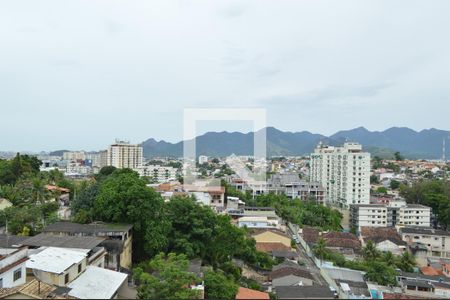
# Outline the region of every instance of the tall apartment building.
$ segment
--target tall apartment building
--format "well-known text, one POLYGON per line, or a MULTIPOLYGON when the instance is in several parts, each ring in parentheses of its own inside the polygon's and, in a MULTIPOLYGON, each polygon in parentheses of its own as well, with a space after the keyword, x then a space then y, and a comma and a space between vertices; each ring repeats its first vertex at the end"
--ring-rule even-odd
POLYGON ((358 204, 350 206, 350 224, 359 230, 362 227, 382 227, 405 226, 430 227, 431 212, 431 208, 423 205, 413 204, 408 204, 403 200, 398 200, 396 201, 390 201, 389 204, 358 204))
POLYGON ((344 208, 348 208, 352 204, 368 204, 370 201, 370 153, 363 152, 361 144, 355 143, 346 143, 341 147, 325 146, 320 143, 315 150, 310 156, 310 173, 311 181, 318 182, 325 188, 327 201, 331 204, 344 208))
POLYGON ((135 169, 142 166, 143 160, 143 148, 138 145, 128 143, 130 142, 118 141, 116 139, 116 143, 109 146, 107 154, 107 166, 113 166, 117 168, 126 168, 135 169))
POLYGON ((86 159, 89 160, 91 160, 92 167, 102 168, 103 167, 107 166, 108 162, 108 152, 107 150, 103 150, 103 151, 87 153, 86 155, 86 159))

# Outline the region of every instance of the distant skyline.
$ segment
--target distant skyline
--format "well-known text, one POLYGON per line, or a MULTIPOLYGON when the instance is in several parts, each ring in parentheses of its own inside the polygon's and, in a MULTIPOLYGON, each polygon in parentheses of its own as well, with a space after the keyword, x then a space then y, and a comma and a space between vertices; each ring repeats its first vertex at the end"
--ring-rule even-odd
MULTIPOLYGON (((196 1, 190 0, 158 1, 26 1, 0 1, 0 151, 94 150, 104 149, 118 137, 138 143, 150 138, 175 142, 182 140, 183 108, 255 107, 268 109, 267 125, 285 131, 308 131, 325 135, 362 126, 372 131, 382 131, 391 127, 408 127, 418 131, 431 128, 450 130, 450 92, 450 41, 448 37, 450 1, 338 1, 196 1)), ((199 134, 209 131, 250 131, 249 124, 212 124, 201 126, 199 134)))

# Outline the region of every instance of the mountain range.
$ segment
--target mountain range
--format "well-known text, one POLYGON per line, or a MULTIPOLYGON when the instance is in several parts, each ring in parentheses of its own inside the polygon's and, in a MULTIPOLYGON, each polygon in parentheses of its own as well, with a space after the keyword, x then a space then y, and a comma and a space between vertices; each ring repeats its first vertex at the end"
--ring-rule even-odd
MULTIPOLYGON (((450 131, 440 130, 434 128, 417 131, 404 127, 393 127, 383 131, 370 131, 363 127, 337 132, 330 136, 311 133, 307 131, 295 132, 285 132, 272 127, 266 127, 267 141, 267 156, 305 155, 311 153, 319 142, 331 145, 339 145, 347 141, 358 142, 362 144, 365 149, 375 155, 390 157, 394 152, 399 151, 405 156, 411 158, 420 158, 434 159, 442 157, 442 142, 444 138, 450 138, 450 131)), ((253 155, 253 133, 229 132, 223 132, 209 132, 197 137, 196 142, 197 155, 217 156, 221 157, 233 154, 238 155, 253 155)), ((164 157, 181 157, 183 153, 183 142, 171 143, 150 138, 142 143, 145 158, 164 157)))

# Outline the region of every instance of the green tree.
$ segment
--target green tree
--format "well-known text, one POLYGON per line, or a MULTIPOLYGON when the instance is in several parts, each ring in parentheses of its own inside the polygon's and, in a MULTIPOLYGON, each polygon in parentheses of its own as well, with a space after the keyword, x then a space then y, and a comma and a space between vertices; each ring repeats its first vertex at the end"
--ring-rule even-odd
POLYGON ((321 236, 317 241, 317 242, 313 249, 315 255, 322 261, 323 261, 326 256, 328 252, 327 248, 326 247, 326 242, 321 236))
POLYGON ((376 246, 374 242, 370 240, 366 243, 366 244, 364 248, 362 250, 364 259, 367 261, 371 261, 375 260, 380 257, 380 253, 376 248, 376 246))
POLYGON ((400 184, 400 182, 396 180, 391 179, 393 180, 390 181, 390 188, 394 190, 399 188, 400 184))
POLYGON ((404 160, 404 157, 400 154, 401 153, 397 151, 397 152, 394 153, 394 157, 396 161, 400 161, 404 160))
POLYGON ((195 299, 200 297, 200 291, 189 288, 201 280, 188 271, 189 262, 186 256, 182 254, 169 253, 167 256, 161 253, 154 257, 151 261, 139 264, 141 265, 134 269, 133 275, 138 285, 138 299, 195 299))
POLYGON ((416 264, 415 261, 414 257, 409 251, 405 251, 401 256, 399 262, 398 260, 397 267, 399 268, 403 271, 408 272, 413 272, 413 269, 416 264))
POLYGON ((397 274, 394 268, 383 263, 378 261, 371 261, 368 265, 368 269, 365 275, 365 280, 378 283, 378 284, 387 286, 388 285, 396 285, 396 276, 397 274))
POLYGON ((168 241, 167 236, 170 229, 170 225, 164 215, 164 204, 163 200, 159 194, 146 186, 145 180, 141 179, 137 173, 129 169, 124 169, 120 170, 116 170, 103 181, 100 187, 99 192, 94 202, 93 210, 97 219, 108 222, 119 223, 129 223, 133 224, 133 250, 134 260, 138 261, 146 257, 150 257, 166 249, 168 245, 168 241))
POLYGON ((379 182, 378 176, 376 175, 371 175, 370 178, 370 183, 373 184, 378 184, 379 182))
POLYGON ((230 300, 235 299, 238 290, 238 286, 232 279, 227 277, 223 272, 219 271, 207 271, 205 274, 205 293, 206 299, 230 300))
POLYGON ((381 194, 385 194, 387 193, 387 189, 384 187, 378 187, 376 191, 376 193, 381 194))

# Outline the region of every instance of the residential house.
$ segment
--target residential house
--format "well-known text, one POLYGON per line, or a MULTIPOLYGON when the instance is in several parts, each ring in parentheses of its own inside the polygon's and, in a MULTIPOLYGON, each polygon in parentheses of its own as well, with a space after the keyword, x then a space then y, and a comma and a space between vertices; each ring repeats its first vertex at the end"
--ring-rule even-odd
POLYGON ((44 233, 62 236, 87 236, 102 237, 106 239, 98 246, 104 247, 107 252, 105 259, 105 268, 111 269, 113 270, 130 269, 132 264, 132 225, 126 224, 109 224, 100 222, 89 224, 81 224, 69 222, 57 222, 48 226, 44 229, 44 233))
POLYGON ((315 285, 311 286, 282 286, 277 288, 276 293, 277 299, 283 300, 286 299, 335 299, 334 294, 328 286, 315 285))
POLYGON ((26 247, 22 247, 17 249, 1 249, 0 260, 0 288, 10 288, 18 286, 24 284, 26 281, 26 261, 28 260, 26 247))
POLYGON ((128 275, 126 274, 106 269, 93 266, 88 266, 86 270, 77 278, 68 284, 69 291, 68 296, 80 299, 110 299, 123 298, 127 291, 128 286, 127 283, 127 279, 128 275))
POLYGON ((34 275, 39 281, 58 286, 65 286, 81 274, 86 269, 87 263, 87 255, 84 251, 64 249, 65 248, 48 247, 37 253, 29 255, 29 259, 26 264, 27 268, 32 270, 34 275))
POLYGON ((428 257, 446 258, 450 258, 450 231, 446 231, 432 228, 412 227, 402 227, 399 232, 403 241, 405 241, 415 255, 417 262, 422 266, 426 265, 428 257))
POLYGON ((335 267, 337 268, 322 268, 322 274, 325 274, 324 277, 330 285, 332 287, 336 290, 340 298, 347 299, 371 299, 371 297, 368 286, 364 278, 365 273, 360 271, 335 267))
POLYGON ((360 237, 364 245, 370 240, 374 243, 379 251, 386 252, 390 251, 395 255, 401 255, 405 251, 407 246, 405 241, 403 241, 401 237, 397 232, 395 228, 389 227, 362 227, 360 233, 360 237))
POLYGON ((416 273, 400 272, 397 277, 397 281, 399 285, 402 289, 405 294, 416 297, 422 297, 433 298, 442 297, 442 295, 450 295, 450 278, 441 275, 435 276, 425 275, 416 273))
POLYGON ((256 242, 262 242, 266 243, 277 242, 284 244, 287 247, 291 247, 291 239, 288 235, 281 231, 277 230, 258 230, 260 231, 255 231, 252 235, 256 242))
POLYGON ((105 237, 76 236, 59 236, 42 233, 35 236, 27 238, 19 243, 24 246, 27 246, 32 251, 35 249, 39 249, 42 247, 55 247, 69 249, 69 250, 78 249, 85 252, 87 256, 87 264, 105 268, 105 258, 107 254, 105 248, 100 246, 106 239, 105 237))
POLYGON ((277 290, 276 289, 281 286, 299 286, 297 285, 306 286, 311 286, 314 282, 314 278, 311 273, 307 270, 303 268, 292 267, 285 267, 272 271, 269 275, 269 279, 271 280, 273 289, 277 290))
POLYGON ((236 295, 235 299, 238 300, 269 300, 270 298, 269 294, 268 293, 255 290, 247 288, 241 287, 239 287, 238 292, 236 295))

